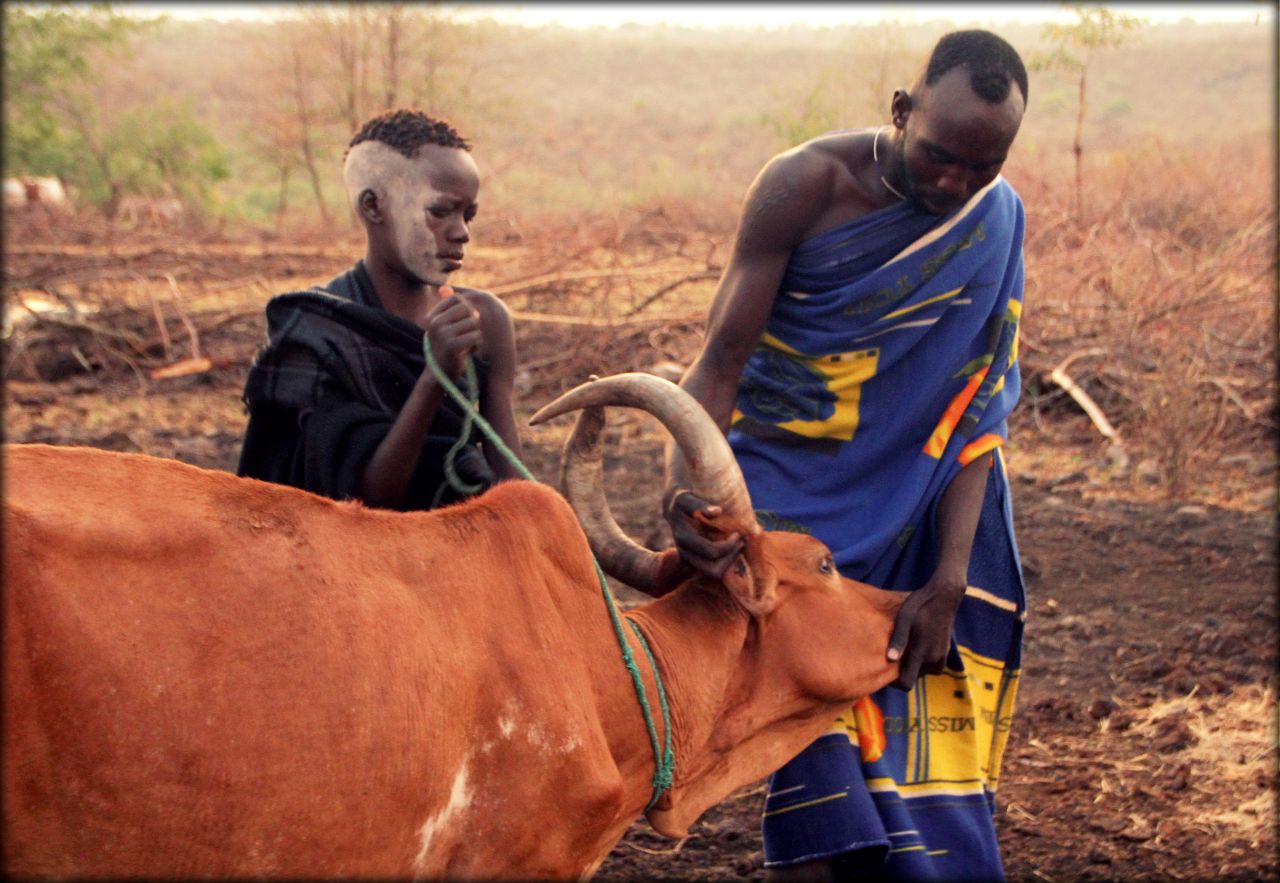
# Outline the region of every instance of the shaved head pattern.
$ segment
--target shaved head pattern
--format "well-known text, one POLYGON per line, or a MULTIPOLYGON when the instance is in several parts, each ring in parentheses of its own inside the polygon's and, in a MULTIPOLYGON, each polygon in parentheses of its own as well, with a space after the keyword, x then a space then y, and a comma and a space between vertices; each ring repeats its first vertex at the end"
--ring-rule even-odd
POLYGON ((369 120, 351 139, 344 154, 343 177, 349 204, 356 211, 361 192, 371 189, 382 203, 415 175, 413 162, 427 145, 470 151, 472 146, 447 122, 435 119, 419 111, 400 109, 386 112, 369 120))
POLYGON ((963 66, 968 69, 972 91, 984 100, 994 104, 1003 102, 1007 98, 1012 82, 1018 85, 1025 105, 1028 92, 1028 75, 1018 52, 1004 39, 988 31, 975 29, 953 32, 941 38, 929 58, 923 76, 923 83, 929 87, 954 67, 963 66))

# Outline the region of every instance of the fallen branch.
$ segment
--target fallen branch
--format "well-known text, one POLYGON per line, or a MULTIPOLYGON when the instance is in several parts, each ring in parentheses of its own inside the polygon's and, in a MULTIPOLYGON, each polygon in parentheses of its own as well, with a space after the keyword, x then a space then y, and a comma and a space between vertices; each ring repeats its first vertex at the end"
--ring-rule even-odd
MULTIPOLYGON (((73 299, 60 291, 52 285, 39 286, 37 290, 54 298, 62 305, 69 315, 79 318, 83 315, 83 311, 80 305, 73 299)), ((32 312, 31 308, 19 294, 19 299, 24 307, 30 312, 32 312)))
POLYGON ((688 267, 657 267, 628 267, 599 270, 586 270, 570 272, 557 272, 506 283, 490 286, 488 290, 495 295, 506 295, 544 286, 552 283, 612 278, 622 276, 647 276, 667 274, 675 272, 687 272, 688 267))
POLYGON ((213 365, 210 359, 203 357, 192 357, 177 362, 152 369, 150 373, 151 378, 156 380, 177 378, 197 374, 205 373, 212 369, 213 365))
POLYGON ((535 313, 512 311, 511 315, 514 321, 535 324, 548 324, 603 328, 616 328, 629 325, 660 324, 665 322, 680 323, 698 321, 704 316, 701 312, 681 315, 664 315, 610 318, 592 317, 581 317, 555 314, 535 313))
POLYGON ((152 308, 153 316, 160 334, 165 362, 172 360, 172 351, 171 342, 157 296, 154 292, 148 289, 148 294, 152 308))
POLYGON ((181 305, 177 282, 172 274, 166 272, 164 275, 168 282, 173 296, 174 307, 187 330, 191 341, 191 357, 198 360, 201 356, 199 336, 196 328, 181 305))
POLYGON ((1083 389, 1068 375, 1059 369, 1055 369, 1050 375, 1050 379, 1066 391, 1077 403, 1090 419, 1102 436, 1115 443, 1120 444, 1119 435, 1101 409, 1083 389))
POLYGON ((1231 386, 1235 385, 1246 386, 1244 382, 1231 378, 1207 377, 1200 380, 1202 384, 1212 385, 1220 391, 1224 399, 1228 400, 1237 407, 1248 421, 1267 428, 1274 428, 1274 424, 1270 421, 1259 418, 1255 412, 1265 409, 1270 404, 1264 402, 1255 407, 1251 407, 1231 386))
POLYGON ((658 289, 646 298, 638 305, 629 310, 626 315, 630 316, 640 312, 671 291, 688 283, 710 279, 718 279, 722 272, 718 269, 709 269, 704 271, 689 274, 658 289))
POLYGON ((37 324, 50 325, 78 331, 83 331, 96 336, 121 341, 130 345, 140 352, 144 352, 144 344, 138 335, 116 330, 92 323, 83 319, 67 319, 56 315, 35 310, 23 301, 22 305, 32 317, 33 321, 37 324))
POLYGON ((1105 354, 1104 350, 1094 348, 1072 354, 1065 359, 1049 373, 1049 379, 1066 391, 1077 403, 1090 419, 1101 435, 1117 445, 1122 445, 1119 435, 1099 406, 1066 372, 1066 368, 1076 360, 1087 356, 1105 354))

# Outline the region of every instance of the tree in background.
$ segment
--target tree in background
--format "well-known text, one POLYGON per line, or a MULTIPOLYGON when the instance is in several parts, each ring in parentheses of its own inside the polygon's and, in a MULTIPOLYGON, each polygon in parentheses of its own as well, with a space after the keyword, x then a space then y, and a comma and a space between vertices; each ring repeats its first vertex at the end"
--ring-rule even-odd
MULTIPOLYGON (((274 214, 274 228, 277 235, 282 232, 289 204, 289 184, 294 171, 298 169, 301 159, 297 146, 300 138, 295 125, 259 126, 252 119, 245 124, 243 137, 249 150, 265 161, 278 177, 278 190, 275 197, 274 214)), ((280 119, 286 119, 283 114, 280 119)))
POLYGON ((801 92, 792 84, 779 85, 774 91, 778 96, 780 108, 761 117, 761 121, 774 132, 782 149, 797 145, 828 132, 855 126, 871 125, 888 117, 890 100, 895 87, 909 88, 910 66, 914 61, 905 47, 901 27, 893 23, 886 23, 873 29, 850 29, 849 61, 825 67, 801 92))
POLYGON ((309 33, 312 48, 330 58, 321 86, 327 91, 326 115, 330 121, 342 124, 345 130, 352 133, 374 114, 399 106, 410 106, 448 117, 440 108, 459 103, 468 96, 468 73, 463 60, 476 41, 476 30, 457 21, 437 3, 410 5, 391 3, 366 3, 339 5, 306 5, 298 8, 309 33))
POLYGON ((298 5, 291 15, 261 29, 256 50, 259 65, 251 75, 262 84, 246 127, 252 151, 275 168, 279 183, 275 222, 279 230, 287 204, 289 178, 295 169, 304 170, 323 224, 331 223, 330 204, 346 141, 366 120, 387 109, 408 105, 458 122, 459 110, 470 109, 468 51, 477 43, 477 33, 435 5, 372 4, 298 5))
POLYGON ((56 175, 77 188, 84 197, 113 217, 124 195, 179 196, 197 208, 208 207, 212 183, 228 175, 222 148, 187 103, 151 93, 123 98, 113 92, 112 76, 135 38, 151 29, 160 19, 142 20, 121 15, 109 4, 79 5, 63 3, 38 7, 5 6, 3 13, 5 40, 5 121, 4 158, 6 174, 56 175))
POLYGON ((1032 56, 1031 69, 1043 71, 1058 69, 1075 74, 1077 89, 1077 102, 1073 149, 1075 168, 1074 210, 1077 221, 1083 217, 1083 130, 1087 104, 1086 97, 1089 66, 1095 51, 1123 46, 1133 38, 1132 33, 1145 24, 1142 18, 1113 12, 1100 5, 1061 4, 1075 14, 1076 22, 1069 24, 1049 23, 1044 27, 1043 37, 1055 46, 1053 51, 1032 56))
POLYGON ((77 183, 85 183, 78 173, 85 134, 83 122, 91 110, 82 98, 95 74, 89 59, 90 53, 118 52, 142 24, 111 12, 110 6, 98 5, 86 13, 74 11, 66 6, 43 10, 6 6, 3 11, 4 30, 5 118, 4 161, 7 174, 52 174, 77 183))
POLYGON ((308 61, 315 56, 306 50, 299 39, 291 39, 287 45, 287 62, 289 70, 287 93, 293 112, 292 121, 297 145, 307 170, 322 220, 327 227, 330 221, 320 172, 317 165, 316 148, 316 113, 310 93, 310 85, 313 80, 307 69, 308 61))
POLYGON ((229 173, 223 149, 205 125, 197 119, 190 101, 163 96, 146 106, 131 106, 107 127, 103 145, 114 180, 122 192, 147 196, 178 196, 185 204, 205 208, 213 203, 213 183, 227 177, 229 173))

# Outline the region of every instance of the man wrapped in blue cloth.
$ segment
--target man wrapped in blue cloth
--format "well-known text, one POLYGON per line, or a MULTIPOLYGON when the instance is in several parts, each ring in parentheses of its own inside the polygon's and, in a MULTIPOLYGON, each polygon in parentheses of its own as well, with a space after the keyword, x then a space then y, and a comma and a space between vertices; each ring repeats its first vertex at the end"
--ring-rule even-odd
MULTIPOLYGON (((763 820, 766 868, 775 879, 994 879, 1004 876, 993 823, 995 793, 1019 675, 1025 599, 1001 449, 1020 389, 1017 348, 1023 289, 1023 206, 1000 172, 1022 121, 1027 97, 1026 69, 1012 45, 990 32, 969 29, 940 39, 911 90, 893 93, 890 126, 828 133, 791 149, 767 162, 748 192, 732 255, 711 308, 704 347, 681 381, 727 433, 765 527, 810 532, 829 545, 844 576, 909 594, 885 652, 900 665, 898 682, 852 707, 819 739, 772 777, 763 820)), ((739 538, 714 534, 693 516, 715 510, 686 490, 686 466, 672 449, 664 508, 680 553, 694 568, 718 576, 733 562, 739 538)))

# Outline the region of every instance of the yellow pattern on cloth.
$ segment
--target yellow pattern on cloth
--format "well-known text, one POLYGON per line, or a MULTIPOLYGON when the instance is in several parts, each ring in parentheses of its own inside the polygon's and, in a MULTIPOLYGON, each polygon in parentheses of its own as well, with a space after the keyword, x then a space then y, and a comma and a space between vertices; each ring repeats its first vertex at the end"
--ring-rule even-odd
MULTIPOLYGON (((1007 745, 1021 669, 1006 670, 1003 661, 985 657, 961 645, 957 649, 965 670, 923 676, 907 695, 905 716, 886 716, 869 696, 839 715, 831 730, 845 735, 868 764, 879 760, 887 737, 907 734, 906 778, 896 784, 890 777, 868 778, 870 791, 894 791, 906 797, 934 794, 982 794, 984 788, 993 793, 997 790, 1003 755, 1007 745)), ((972 586, 966 596, 1004 608, 1009 603, 972 586)))
MULTIPOLYGON (((859 420, 859 405, 863 383, 875 376, 880 352, 875 348, 815 356, 801 353, 767 332, 762 335, 758 347, 784 353, 805 366, 816 376, 823 376, 825 389, 835 396, 834 412, 824 419, 783 421, 776 424, 778 428, 811 438, 830 438, 850 442, 856 433, 859 420)), ((743 417, 742 412, 736 409, 732 412, 731 423, 736 423, 743 417)))

